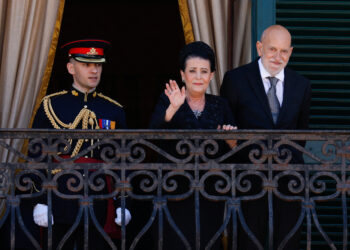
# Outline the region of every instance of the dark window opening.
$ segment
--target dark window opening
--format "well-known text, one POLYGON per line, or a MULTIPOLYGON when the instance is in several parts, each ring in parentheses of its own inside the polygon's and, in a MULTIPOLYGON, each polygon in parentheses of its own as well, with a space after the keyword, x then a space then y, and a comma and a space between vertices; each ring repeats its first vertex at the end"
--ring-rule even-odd
POLYGON ((160 94, 164 89, 165 83, 170 79, 180 80, 178 61, 178 53, 185 43, 177 0, 170 0, 166 1, 154 0, 143 1, 137 0, 98 0, 67 0, 65 6, 55 60, 47 94, 70 88, 73 81, 71 76, 66 70, 67 56, 59 48, 67 42, 84 38, 98 38, 111 41, 112 47, 107 56, 108 62, 104 65, 101 82, 97 90, 123 104, 126 114, 129 128, 147 128, 151 114, 160 94))

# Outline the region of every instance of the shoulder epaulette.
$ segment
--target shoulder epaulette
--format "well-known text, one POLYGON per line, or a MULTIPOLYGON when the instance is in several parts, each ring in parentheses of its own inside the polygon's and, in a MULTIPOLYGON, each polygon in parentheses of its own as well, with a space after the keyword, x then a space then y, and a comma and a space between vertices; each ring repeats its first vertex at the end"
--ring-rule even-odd
POLYGON ((58 92, 45 96, 42 100, 42 102, 45 98, 46 99, 50 98, 54 96, 61 95, 68 93, 68 91, 64 90, 59 92, 58 92))
POLYGON ((122 108, 124 107, 116 101, 109 97, 102 94, 103 93, 101 93, 96 94, 100 97, 105 99, 112 103, 113 103, 118 106, 122 108))

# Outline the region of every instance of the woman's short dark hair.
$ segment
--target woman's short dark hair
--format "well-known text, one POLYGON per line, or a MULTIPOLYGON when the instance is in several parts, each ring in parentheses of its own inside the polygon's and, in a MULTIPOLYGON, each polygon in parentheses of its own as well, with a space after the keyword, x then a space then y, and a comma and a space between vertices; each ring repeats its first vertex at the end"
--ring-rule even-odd
POLYGON ((184 46, 182 50, 180 52, 179 59, 180 69, 185 72, 186 63, 188 59, 198 57, 207 60, 209 60, 210 64, 210 69, 212 73, 216 70, 215 61, 215 54, 212 48, 207 44, 201 41, 195 41, 184 46))

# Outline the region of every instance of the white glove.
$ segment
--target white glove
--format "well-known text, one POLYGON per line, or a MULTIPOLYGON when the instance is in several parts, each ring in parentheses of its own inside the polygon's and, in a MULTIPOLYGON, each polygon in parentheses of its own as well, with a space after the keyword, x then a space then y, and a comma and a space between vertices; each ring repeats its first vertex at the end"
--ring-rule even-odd
MULTIPOLYGON (((34 222, 38 225, 42 227, 48 227, 48 206, 43 204, 37 204, 34 208, 33 212, 33 216, 34 222)), ((54 224, 53 217, 51 215, 52 225, 54 224)))
MULTIPOLYGON (((116 209, 116 214, 115 223, 119 225, 120 227, 122 223, 122 211, 120 207, 116 209)), ((129 225, 128 224, 130 221, 132 217, 129 210, 125 208, 125 225, 129 225)))

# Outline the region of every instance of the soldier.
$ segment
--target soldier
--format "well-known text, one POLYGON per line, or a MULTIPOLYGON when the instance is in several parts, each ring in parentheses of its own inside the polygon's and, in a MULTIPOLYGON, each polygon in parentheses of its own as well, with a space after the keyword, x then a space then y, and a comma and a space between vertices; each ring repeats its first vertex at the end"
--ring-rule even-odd
MULTIPOLYGON (((120 104, 114 100, 96 91, 96 88, 99 84, 102 71, 102 66, 105 61, 105 51, 110 45, 108 41, 90 39, 74 41, 63 45, 61 48, 68 52, 69 60, 67 64, 67 69, 73 78, 72 88, 66 92, 66 90, 46 96, 43 100, 34 120, 33 128, 76 129, 126 129, 126 124, 124 110, 120 104)), ((55 249, 58 246, 59 242, 72 226, 76 219, 79 207, 78 200, 66 200, 53 195, 52 205, 53 239, 53 245, 55 249)), ((111 214, 106 212, 111 209, 106 200, 94 200, 94 212, 101 225, 105 227, 106 232, 111 235, 117 229, 113 229, 110 224, 104 223, 111 214)), ((48 227, 47 205, 39 203, 35 206, 33 212, 33 218, 35 223, 42 227, 48 227)), ((67 241, 64 247, 71 248, 77 247, 78 249, 83 246, 84 229, 82 222, 67 241)), ((80 139, 71 141, 71 151, 65 155, 59 157, 66 158, 75 156, 84 149, 94 144, 94 140, 89 140, 80 139)), ((95 228, 94 224, 90 222, 89 245, 89 249, 100 249, 102 238, 95 228), (92 234, 90 230, 94 230, 92 234)), ((90 151, 86 156, 77 159, 75 163, 91 163, 102 162, 99 156, 99 150, 90 151)), ((69 174, 63 176, 58 179, 58 188, 59 192, 67 194, 78 194, 67 190, 67 180, 73 176, 69 174)), ((119 207, 113 214, 112 218, 117 224, 121 225, 120 211, 119 207)), ((125 213, 125 220, 126 224, 130 221, 131 217, 130 213, 126 208, 125 213)), ((99 193, 108 193, 108 190, 104 190, 99 193)), ((53 170, 54 175, 60 170, 53 170)))

